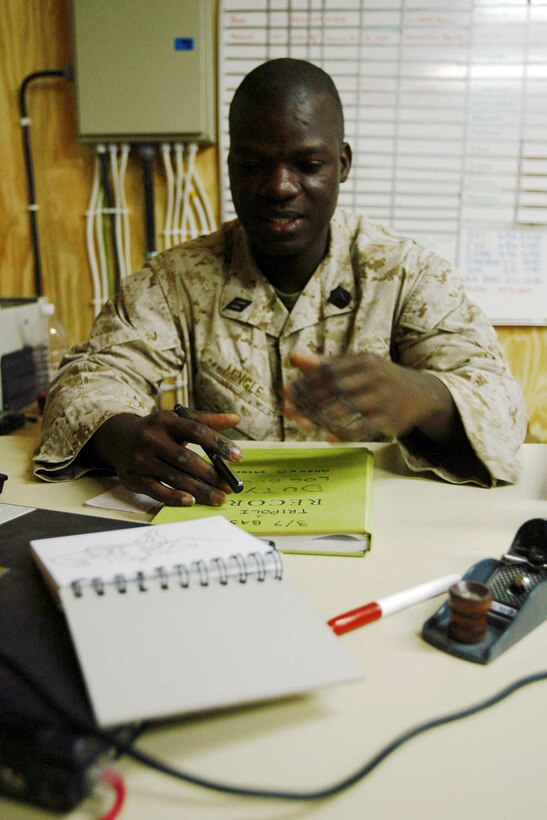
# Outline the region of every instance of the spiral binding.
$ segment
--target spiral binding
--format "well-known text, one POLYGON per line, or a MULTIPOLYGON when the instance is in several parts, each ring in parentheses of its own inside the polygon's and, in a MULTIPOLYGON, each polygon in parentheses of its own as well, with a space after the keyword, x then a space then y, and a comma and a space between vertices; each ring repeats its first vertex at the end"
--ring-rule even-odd
POLYGON ((133 579, 119 572, 109 583, 100 577, 94 577, 89 581, 85 579, 75 579, 70 585, 76 597, 82 597, 85 587, 90 587, 99 596, 105 595, 108 589, 112 589, 121 594, 126 594, 130 585, 135 584, 139 592, 146 592, 154 585, 159 584, 160 589, 165 590, 175 587, 186 589, 196 585, 206 587, 217 581, 222 586, 227 585, 230 580, 245 584, 250 578, 254 578, 259 582, 263 582, 270 576, 275 580, 281 580, 283 576, 283 566, 281 554, 273 547, 264 553, 253 551, 247 554, 235 553, 226 558, 219 556, 206 560, 198 559, 189 564, 178 563, 169 568, 162 566, 157 567, 151 576, 139 570, 133 579))

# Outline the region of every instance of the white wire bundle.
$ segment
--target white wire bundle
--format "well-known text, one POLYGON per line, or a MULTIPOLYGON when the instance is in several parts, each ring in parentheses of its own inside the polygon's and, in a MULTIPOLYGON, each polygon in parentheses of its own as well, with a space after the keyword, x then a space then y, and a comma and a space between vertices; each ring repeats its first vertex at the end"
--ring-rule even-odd
POLYGON ((174 223, 175 203, 175 177, 171 160, 170 153, 171 148, 169 143, 162 143, 161 147, 161 151, 166 180, 166 193, 167 197, 164 226, 162 233, 163 237, 163 246, 165 250, 173 245, 172 227, 174 223))
POLYGON ((205 211, 205 215, 202 223, 208 225, 206 232, 210 232, 215 231, 217 227, 210 200, 203 185, 197 166, 194 167, 193 180, 197 196, 196 197, 196 208, 198 203, 202 204, 205 211))
POLYGON ((125 258, 125 275, 128 275, 131 271, 130 235, 129 218, 129 211, 125 196, 125 179, 130 148, 129 143, 122 143, 120 147, 121 151, 120 161, 119 184, 121 207, 121 211, 123 223, 124 254, 125 258))
MULTIPOLYGON (((97 315, 104 301, 104 293, 102 277, 103 266, 98 262, 94 234, 94 229, 96 229, 96 218, 100 212, 97 206, 100 195, 100 179, 99 160, 97 155, 95 158, 92 186, 88 207, 85 213, 86 221, 86 243, 88 259, 91 272, 93 289, 92 303, 95 317, 97 315)), ((101 241, 99 246, 104 252, 104 246, 101 241)))
MULTIPOLYGON (((196 159, 198 148, 197 143, 190 143, 186 148, 186 171, 184 159, 185 145, 178 142, 173 144, 162 143, 161 151, 166 183, 166 201, 164 227, 162 232, 163 240, 163 247, 167 249, 177 244, 204 234, 208 234, 216 229, 216 223, 210 202, 203 185, 197 168, 196 159)), ((165 384, 160 389, 160 393, 174 391, 178 402, 188 404, 188 384, 184 370, 171 385, 165 384)))
POLYGON ((216 223, 210 202, 203 185, 197 168, 196 159, 198 148, 197 143, 189 143, 186 147, 186 169, 184 159, 185 145, 178 142, 171 145, 163 142, 161 149, 166 181, 166 194, 167 198, 163 233, 163 245, 166 249, 174 245, 210 232, 216 230, 216 223))
POLYGON ((128 212, 125 194, 125 181, 129 149, 129 145, 125 143, 119 146, 115 144, 109 144, 108 149, 114 197, 114 209, 109 209, 103 205, 104 194, 101 179, 101 172, 99 154, 105 154, 108 148, 103 144, 97 144, 92 187, 88 207, 85 213, 86 219, 86 244, 93 285, 92 303, 95 317, 99 312, 101 307, 109 297, 109 275, 108 258, 103 221, 105 215, 114 214, 115 224, 115 248, 121 280, 129 274, 131 268, 130 255, 130 238, 128 212))
MULTIPOLYGON (((93 286, 92 302, 95 317, 110 296, 108 257, 104 226, 104 217, 113 213, 115 222, 114 241, 121 281, 131 272, 129 219, 125 191, 125 182, 130 146, 126 143, 120 144, 97 144, 92 187, 86 217, 86 244, 93 286), (99 154, 105 154, 108 150, 114 198, 114 209, 103 206, 104 195, 99 154)), ((198 149, 197 143, 189 143, 186 147, 186 171, 184 159, 185 147, 183 143, 161 143, 161 152, 166 181, 166 202, 164 226, 162 233, 164 250, 192 238, 214 231, 217 227, 212 208, 197 168, 196 160, 198 149)), ((160 393, 174 391, 178 402, 187 404, 187 382, 183 371, 172 384, 160 387, 160 393)))

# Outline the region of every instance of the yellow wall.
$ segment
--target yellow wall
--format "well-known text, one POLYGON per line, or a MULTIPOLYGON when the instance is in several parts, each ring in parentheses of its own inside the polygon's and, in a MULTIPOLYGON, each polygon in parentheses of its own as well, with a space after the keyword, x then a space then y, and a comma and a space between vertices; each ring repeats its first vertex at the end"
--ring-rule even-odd
MULTIPOLYGON (((26 99, 32 123, 30 129, 34 162, 44 286, 44 291, 55 304, 72 342, 78 342, 87 336, 92 320, 91 283, 84 242, 84 216, 90 191, 94 157, 93 148, 77 142, 74 89, 70 82, 61 78, 35 80, 29 87, 26 99)), ((72 63, 70 0, 0 0, 0 155, 2 162, 0 177, 0 296, 34 296, 34 273, 27 206, 28 200, 18 108, 18 91, 23 78, 33 71, 64 68, 72 63)), ((547 442, 547 328, 500 328, 498 333, 513 370, 523 387, 529 411, 529 440, 547 442)), ((129 163, 127 185, 132 243, 132 268, 141 266, 144 237, 143 195, 140 163, 133 157, 129 163)), ((217 154, 215 147, 200 151, 198 167, 214 207, 218 209, 217 154)), ((157 173, 156 224, 162 224, 163 178, 158 163, 157 173)))

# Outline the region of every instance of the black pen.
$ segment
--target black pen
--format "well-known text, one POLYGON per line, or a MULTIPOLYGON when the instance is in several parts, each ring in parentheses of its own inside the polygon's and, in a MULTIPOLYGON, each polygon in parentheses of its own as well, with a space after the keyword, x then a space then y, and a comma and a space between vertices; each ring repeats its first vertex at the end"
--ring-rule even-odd
MULTIPOLYGON (((226 482, 235 493, 240 493, 244 488, 243 482, 236 476, 221 456, 208 450, 203 448, 204 452, 210 460, 219 476, 226 481, 226 482)), ((180 404, 176 404, 173 409, 178 416, 185 419, 193 420, 187 409, 180 404)))

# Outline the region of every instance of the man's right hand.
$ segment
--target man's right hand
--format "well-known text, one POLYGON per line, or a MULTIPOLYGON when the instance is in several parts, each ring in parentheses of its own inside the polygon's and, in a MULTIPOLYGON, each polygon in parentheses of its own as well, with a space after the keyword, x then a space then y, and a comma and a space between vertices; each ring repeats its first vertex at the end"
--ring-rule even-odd
POLYGON ((80 454, 81 461, 88 466, 108 466, 115 470, 122 484, 132 491, 146 494, 158 501, 171 506, 189 506, 197 502, 214 506, 222 505, 231 491, 227 484, 220 479, 212 464, 185 446, 191 442, 230 461, 237 462, 243 458, 243 453, 230 439, 215 432, 235 427, 240 417, 232 413, 215 413, 191 411, 193 419, 182 419, 175 412, 163 410, 144 417, 128 413, 119 414, 108 419, 94 434, 80 454))

